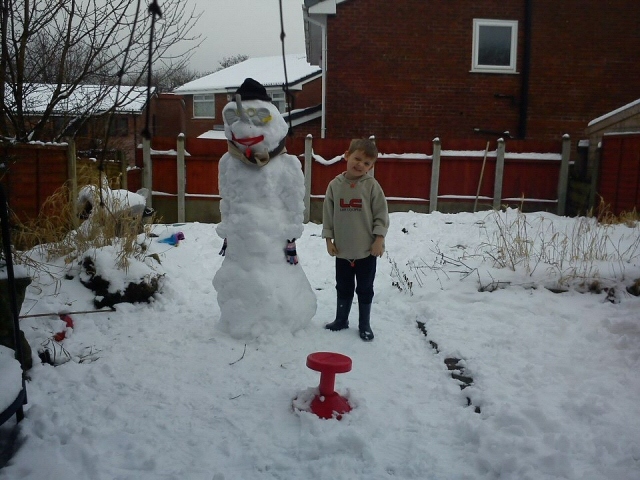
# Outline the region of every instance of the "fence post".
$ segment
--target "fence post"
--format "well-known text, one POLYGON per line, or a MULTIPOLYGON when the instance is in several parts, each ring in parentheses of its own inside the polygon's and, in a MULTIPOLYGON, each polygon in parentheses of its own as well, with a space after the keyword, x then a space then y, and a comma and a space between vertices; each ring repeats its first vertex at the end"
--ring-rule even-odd
POLYGON ((119 161, 120 167, 120 188, 128 191, 128 186, 127 163, 126 156, 122 150, 117 150, 116 155, 119 161))
POLYGON ((152 179, 152 171, 151 148, 151 142, 149 138, 143 137, 143 176, 142 187, 148 189, 147 205, 146 206, 150 208, 152 207, 152 198, 153 194, 152 179))
POLYGON ((313 138, 311 134, 308 134, 305 138, 304 165, 304 184, 305 188, 304 205, 304 218, 303 220, 305 224, 309 222, 310 218, 310 206, 312 171, 312 165, 313 161, 312 154, 312 144, 313 138))
MULTIPOLYGON (((369 171, 368 174, 373 177, 375 178, 375 162, 373 166, 369 171)), ((369 138, 375 145, 376 143, 376 139, 375 135, 370 135, 369 138)), ((377 161, 379 159, 376 159, 376 163, 377 161)), ((377 145, 376 146, 377 148, 377 145)))
POLYGON ((568 184, 569 164, 571 144, 570 135, 564 133, 562 143, 562 148, 561 163, 558 184, 558 202, 557 215, 564 216, 565 214, 567 195, 568 184))
POLYGON ((433 152, 432 161, 431 180, 429 202, 429 214, 437 210, 438 189, 440 169, 441 151, 441 144, 440 139, 437 137, 433 139, 433 152))
POLYGON ((185 137, 184 133, 180 133, 177 138, 177 214, 178 222, 183 223, 185 222, 185 210, 186 177, 185 152, 185 137))
POLYGON ((505 151, 505 142, 503 138, 499 138, 497 142, 496 161, 496 165, 494 183, 493 206, 494 210, 499 210, 502 200, 502 189, 504 173, 505 151))
MULTIPOLYGON (((67 141, 67 151, 66 149, 67 157, 68 171, 70 183, 70 193, 72 205, 75 205, 78 196, 77 165, 76 149, 75 140, 72 138, 68 138, 67 141)), ((72 216, 74 225, 73 226, 75 230, 79 225, 77 214, 78 212, 74 211, 74 215, 72 216)))

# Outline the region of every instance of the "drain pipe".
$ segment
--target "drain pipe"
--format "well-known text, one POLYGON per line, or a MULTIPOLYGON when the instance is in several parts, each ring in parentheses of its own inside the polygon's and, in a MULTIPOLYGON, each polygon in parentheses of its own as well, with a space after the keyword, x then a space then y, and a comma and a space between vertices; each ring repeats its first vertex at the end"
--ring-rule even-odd
POLYGON ((527 130, 528 109, 529 101, 530 68, 531 56, 531 40, 532 8, 533 0, 525 0, 524 25, 524 48, 523 55, 522 78, 520 101, 519 121, 518 132, 518 137, 522 139, 526 138, 527 130))
POLYGON ((304 19, 309 22, 321 28, 322 44, 322 56, 321 60, 322 78, 321 119, 321 138, 325 138, 326 134, 326 82, 327 60, 327 29, 325 24, 311 18, 305 10, 304 13, 304 19))

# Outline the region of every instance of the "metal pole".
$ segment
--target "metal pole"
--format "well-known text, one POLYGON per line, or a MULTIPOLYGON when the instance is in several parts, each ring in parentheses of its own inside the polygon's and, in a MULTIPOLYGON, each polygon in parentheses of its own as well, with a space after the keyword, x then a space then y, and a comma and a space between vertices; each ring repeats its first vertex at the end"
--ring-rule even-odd
POLYGON ((436 137, 433 140, 433 153, 431 175, 431 179, 429 203, 429 212, 431 213, 437 210, 439 177, 441 157, 441 144, 440 139, 436 137))
POLYGON ((185 134, 179 133, 177 140, 177 215, 178 223, 184 223, 186 215, 185 201, 186 187, 186 174, 185 161, 185 134))

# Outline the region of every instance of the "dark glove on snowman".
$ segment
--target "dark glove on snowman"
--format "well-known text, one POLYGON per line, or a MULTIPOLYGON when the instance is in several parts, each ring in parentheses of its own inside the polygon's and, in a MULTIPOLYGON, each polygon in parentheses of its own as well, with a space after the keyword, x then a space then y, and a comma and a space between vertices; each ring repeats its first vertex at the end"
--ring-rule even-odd
POLYGON ((298 260, 295 241, 295 237, 291 240, 287 240, 287 244, 285 248, 285 257, 287 262, 292 265, 298 265, 298 260))
POLYGON ((223 244, 221 250, 219 251, 219 255, 224 256, 225 256, 227 245, 227 239, 225 238, 223 242, 223 244))

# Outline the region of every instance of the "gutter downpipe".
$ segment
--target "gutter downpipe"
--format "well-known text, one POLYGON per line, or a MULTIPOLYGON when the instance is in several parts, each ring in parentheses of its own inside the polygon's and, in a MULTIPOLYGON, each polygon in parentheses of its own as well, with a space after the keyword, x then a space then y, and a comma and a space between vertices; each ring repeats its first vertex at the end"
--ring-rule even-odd
POLYGON ((322 104, 321 125, 321 138, 325 138, 326 134, 326 113, 325 109, 326 101, 326 81, 327 59, 327 32, 326 25, 318 21, 311 18, 305 10, 304 15, 304 19, 313 24, 320 27, 322 36, 322 57, 321 61, 322 77, 322 96, 321 100, 322 104))
POLYGON ((524 24, 525 32, 523 58, 522 79, 519 118, 519 124, 518 128, 519 138, 526 139, 527 129, 528 110, 529 98, 530 69, 531 55, 531 42, 532 6, 533 0, 525 0, 524 24))

